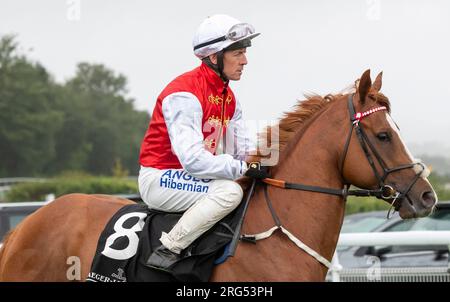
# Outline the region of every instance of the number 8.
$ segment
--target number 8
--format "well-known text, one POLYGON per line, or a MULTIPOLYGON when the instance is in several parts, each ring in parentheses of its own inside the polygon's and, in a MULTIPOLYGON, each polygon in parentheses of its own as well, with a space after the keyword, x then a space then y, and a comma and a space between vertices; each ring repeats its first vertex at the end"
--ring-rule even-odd
POLYGON ((109 236, 106 241, 104 251, 103 249, 102 254, 110 258, 119 260, 123 260, 128 259, 132 257, 136 254, 138 246, 139 238, 136 233, 143 230, 144 224, 144 220, 147 215, 146 213, 133 212, 124 215, 120 217, 114 225, 114 229, 116 232, 109 236), (123 236, 127 237, 129 242, 128 246, 124 249, 118 250, 111 248, 115 240, 123 236), (137 223, 130 228, 124 228, 123 225, 130 217, 138 217, 139 219, 137 223))

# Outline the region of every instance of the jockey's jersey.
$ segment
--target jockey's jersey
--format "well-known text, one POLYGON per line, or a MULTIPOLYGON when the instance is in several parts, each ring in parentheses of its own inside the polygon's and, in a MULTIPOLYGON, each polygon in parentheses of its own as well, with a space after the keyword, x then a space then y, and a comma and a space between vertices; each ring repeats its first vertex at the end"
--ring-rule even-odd
POLYGON ((203 62, 202 65, 189 72, 183 74, 168 84, 158 97, 154 109, 149 126, 142 142, 140 154, 140 166, 162 169, 184 169, 194 176, 204 178, 219 178, 234 179, 242 176, 247 168, 246 164, 243 160, 248 149, 249 141, 247 137, 240 105, 229 86, 212 70, 203 62))

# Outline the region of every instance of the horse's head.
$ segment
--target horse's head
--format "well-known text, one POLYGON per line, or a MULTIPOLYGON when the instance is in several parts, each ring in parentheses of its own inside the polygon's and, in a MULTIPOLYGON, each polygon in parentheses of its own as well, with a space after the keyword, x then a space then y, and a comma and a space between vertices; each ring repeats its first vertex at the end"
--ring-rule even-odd
POLYGON ((403 219, 428 216, 437 202, 437 197, 427 178, 429 171, 422 163, 414 159, 402 140, 397 126, 390 115, 390 102, 380 91, 382 83, 382 72, 377 76, 376 80, 372 83, 369 69, 361 76, 355 95, 350 96, 352 101, 348 104, 351 116, 353 105, 356 114, 353 118, 352 131, 347 141, 344 158, 342 162, 342 170, 344 178, 349 182, 359 187, 367 189, 382 189, 381 197, 393 205, 403 219))

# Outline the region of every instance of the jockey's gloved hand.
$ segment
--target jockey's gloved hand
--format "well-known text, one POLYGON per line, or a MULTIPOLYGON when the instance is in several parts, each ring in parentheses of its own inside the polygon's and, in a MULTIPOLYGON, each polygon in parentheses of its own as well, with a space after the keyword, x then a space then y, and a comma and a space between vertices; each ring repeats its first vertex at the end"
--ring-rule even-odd
POLYGON ((257 179, 262 179, 270 177, 269 173, 268 172, 268 166, 260 166, 262 165, 258 162, 250 162, 252 163, 248 163, 248 170, 244 173, 245 176, 257 179))

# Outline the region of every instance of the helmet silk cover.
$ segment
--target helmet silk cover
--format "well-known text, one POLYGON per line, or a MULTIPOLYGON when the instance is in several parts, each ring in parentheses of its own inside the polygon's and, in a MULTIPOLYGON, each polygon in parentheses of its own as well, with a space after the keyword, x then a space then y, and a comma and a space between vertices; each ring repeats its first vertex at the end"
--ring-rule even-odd
MULTIPOLYGON (((236 19, 227 15, 214 15, 205 19, 200 25, 193 38, 193 42, 194 54, 200 59, 202 59, 220 51, 239 41, 245 40, 249 41, 261 33, 255 33, 255 30, 253 26, 247 23, 243 23, 236 19)), ((249 42, 241 44, 245 47, 250 46, 249 42)), ((238 46, 241 43, 237 43, 238 46)))

